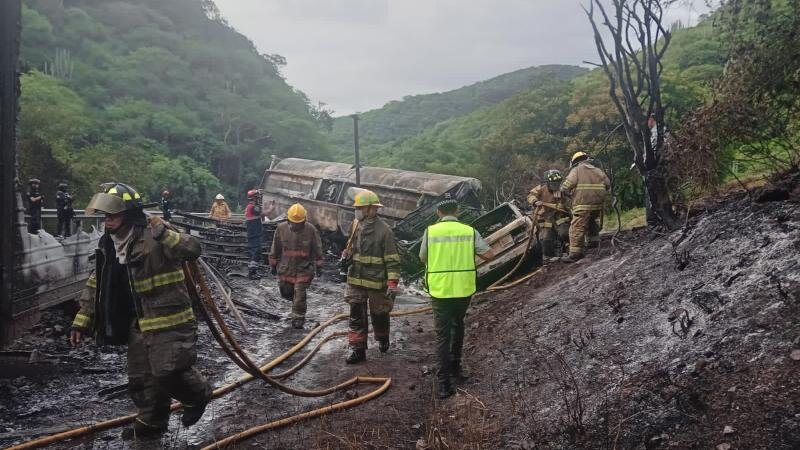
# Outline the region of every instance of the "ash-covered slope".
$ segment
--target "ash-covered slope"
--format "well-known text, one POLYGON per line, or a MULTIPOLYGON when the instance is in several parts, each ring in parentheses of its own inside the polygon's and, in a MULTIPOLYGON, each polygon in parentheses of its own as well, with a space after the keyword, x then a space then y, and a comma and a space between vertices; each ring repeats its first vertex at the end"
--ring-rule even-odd
POLYGON ((493 296, 490 301, 478 306, 468 320, 469 361, 474 376, 467 388, 489 406, 499 431, 493 434, 494 444, 504 448, 619 448, 800 449, 800 297, 800 209, 795 201, 752 204, 745 194, 736 194, 690 219, 687 229, 670 234, 642 231, 625 235, 614 251, 606 241, 599 254, 575 265, 553 264, 535 276, 531 283, 493 296))

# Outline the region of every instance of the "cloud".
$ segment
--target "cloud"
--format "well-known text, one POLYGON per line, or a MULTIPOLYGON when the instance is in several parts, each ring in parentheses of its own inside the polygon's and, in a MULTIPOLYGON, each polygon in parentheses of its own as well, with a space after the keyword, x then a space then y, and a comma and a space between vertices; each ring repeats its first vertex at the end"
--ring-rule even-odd
POLYGON ((407 95, 445 91, 528 66, 546 64, 580 64, 584 60, 596 60, 590 28, 577 0, 215 0, 218 6, 231 25, 254 41, 261 52, 282 54, 289 64, 283 69, 288 81, 315 101, 326 102, 340 115, 371 109, 407 95))

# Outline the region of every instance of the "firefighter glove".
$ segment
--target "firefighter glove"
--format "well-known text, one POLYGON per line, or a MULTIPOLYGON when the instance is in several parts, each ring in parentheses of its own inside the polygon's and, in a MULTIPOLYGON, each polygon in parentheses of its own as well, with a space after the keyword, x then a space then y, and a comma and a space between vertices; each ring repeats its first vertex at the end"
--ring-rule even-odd
POLYGON ((156 240, 160 240, 164 234, 166 227, 164 221, 160 217, 156 216, 148 216, 148 222, 153 234, 153 236, 156 240))

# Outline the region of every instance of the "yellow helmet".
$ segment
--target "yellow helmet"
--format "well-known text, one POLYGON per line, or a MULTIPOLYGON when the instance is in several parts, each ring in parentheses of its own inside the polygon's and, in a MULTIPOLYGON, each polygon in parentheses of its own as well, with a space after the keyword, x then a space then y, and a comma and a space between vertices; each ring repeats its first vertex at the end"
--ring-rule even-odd
POLYGON ((354 207, 369 206, 383 206, 380 201, 377 195, 373 192, 369 190, 362 190, 356 194, 354 200, 354 207))
POLYGON ((589 155, 587 153, 580 151, 578 151, 573 154, 571 158, 571 163, 575 163, 576 161, 577 160, 583 158, 583 159, 588 158, 589 155))
POLYGON ((307 214, 306 210, 300 203, 296 203, 289 207, 287 214, 287 218, 290 222, 295 223, 300 223, 306 220, 307 214))

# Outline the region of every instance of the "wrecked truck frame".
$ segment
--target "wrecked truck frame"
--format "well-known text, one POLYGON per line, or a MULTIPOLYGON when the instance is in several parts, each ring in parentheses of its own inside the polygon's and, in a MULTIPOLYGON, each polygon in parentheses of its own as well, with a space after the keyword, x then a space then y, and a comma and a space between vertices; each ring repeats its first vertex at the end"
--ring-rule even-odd
POLYGON ((303 204, 308 211, 309 221, 315 224, 328 239, 342 244, 349 235, 354 217, 352 202, 354 189, 363 188, 376 192, 384 206, 378 214, 393 228, 401 254, 403 272, 406 279, 418 277, 424 269, 418 255, 420 240, 426 228, 437 221, 436 211, 437 203, 447 194, 458 200, 461 206, 460 220, 475 227, 495 251, 496 258, 489 262, 476 257, 476 263, 479 289, 485 288, 514 268, 521 258, 525 260, 517 270, 529 269, 535 265, 541 265, 541 252, 538 246, 529 244, 533 226, 532 220, 513 203, 504 203, 483 215, 479 199, 481 184, 476 178, 382 168, 360 167, 360 185, 356 185, 356 169, 349 164, 291 158, 281 160, 273 158, 270 168, 266 170, 260 186, 263 208, 269 208, 274 201, 277 215, 295 203, 303 204))
POLYGON ((481 207, 479 199, 481 183, 475 178, 383 168, 360 167, 360 184, 356 184, 356 170, 351 164, 292 158, 280 159, 274 158, 262 179, 260 190, 265 211, 274 201, 278 215, 295 203, 301 203, 308 211, 308 220, 333 239, 343 243, 349 235, 354 217, 353 195, 359 188, 372 190, 378 195, 383 205, 378 215, 394 228, 398 239, 411 239, 421 236, 428 223, 428 211, 435 212, 435 206, 446 193, 460 201, 465 210, 479 211, 481 207))

